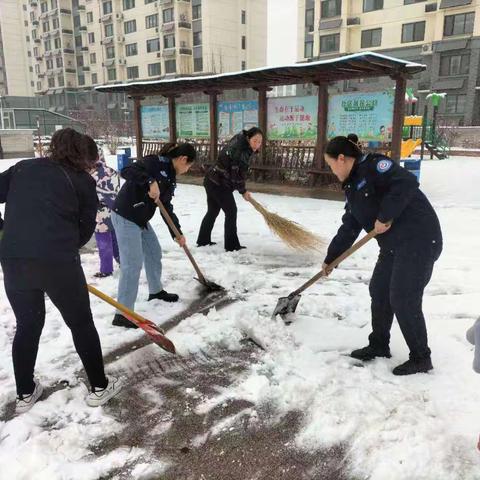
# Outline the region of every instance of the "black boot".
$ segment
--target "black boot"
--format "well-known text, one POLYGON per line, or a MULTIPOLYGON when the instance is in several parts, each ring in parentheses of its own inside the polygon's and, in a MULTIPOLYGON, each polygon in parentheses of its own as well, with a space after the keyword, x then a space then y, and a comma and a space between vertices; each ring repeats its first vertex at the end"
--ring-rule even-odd
POLYGON ((381 357, 390 358, 391 356, 390 351, 388 347, 382 349, 378 348, 368 345, 366 347, 352 351, 350 355, 352 357, 364 361, 368 361, 372 360, 377 357, 381 357))
POLYGON ((164 290, 161 291, 155 294, 150 294, 148 298, 148 302, 154 299, 163 300, 163 301, 173 303, 171 302, 176 302, 179 300, 179 296, 176 294, 168 293, 164 290))
POLYGON ((140 328, 135 324, 122 315, 117 313, 114 317, 113 322, 112 320, 112 325, 121 327, 137 329, 138 328, 140 328))
POLYGON ((211 242, 200 244, 202 243, 197 243, 197 247, 212 246, 216 245, 218 243, 214 242, 210 241, 211 242))
POLYGON ((233 248, 225 249, 227 252, 238 251, 248 248, 246 246, 242 246, 240 245, 238 246, 233 248))
POLYGON ((392 371, 392 373, 399 376, 416 374, 417 373, 425 373, 433 369, 433 366, 430 357, 420 359, 410 359, 404 363, 396 367, 392 371))

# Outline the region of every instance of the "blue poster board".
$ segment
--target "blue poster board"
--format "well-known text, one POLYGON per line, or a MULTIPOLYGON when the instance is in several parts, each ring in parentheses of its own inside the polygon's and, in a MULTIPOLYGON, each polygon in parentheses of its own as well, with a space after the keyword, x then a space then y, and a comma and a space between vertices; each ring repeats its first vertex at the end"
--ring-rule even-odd
POLYGON ((142 128, 143 138, 148 140, 165 139, 169 139, 169 130, 168 107, 167 105, 159 105, 157 106, 141 106, 141 112, 142 128))

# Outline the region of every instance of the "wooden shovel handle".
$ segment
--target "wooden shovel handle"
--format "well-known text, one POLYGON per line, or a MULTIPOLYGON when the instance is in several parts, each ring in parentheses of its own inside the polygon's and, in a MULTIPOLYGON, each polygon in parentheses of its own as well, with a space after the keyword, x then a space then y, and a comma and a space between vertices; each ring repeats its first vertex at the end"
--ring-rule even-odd
MULTIPOLYGON (((160 210, 162 215, 166 221, 168 225, 174 233, 176 239, 179 241, 181 236, 182 236, 180 232, 174 223, 167 211, 162 202, 158 198, 155 202, 160 210)), ((183 248, 186 254, 193 266, 198 276, 201 283, 207 283, 204 276, 193 256, 187 246, 188 245, 183 245, 183 248)))
MULTIPOLYGON (((363 237, 357 242, 328 265, 327 270, 331 270, 335 268, 344 260, 355 252, 364 245, 370 240, 376 236, 375 230, 372 230, 363 237)), ((319 272, 299 288, 289 295, 291 298, 300 294, 309 287, 315 283, 321 278, 325 276, 324 270, 323 269, 319 272)))

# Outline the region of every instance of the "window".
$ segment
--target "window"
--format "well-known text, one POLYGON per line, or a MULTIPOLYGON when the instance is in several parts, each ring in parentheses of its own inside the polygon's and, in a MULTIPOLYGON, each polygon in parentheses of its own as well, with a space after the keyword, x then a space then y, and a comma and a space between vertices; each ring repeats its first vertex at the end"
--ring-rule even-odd
POLYGON ((76 15, 73 17, 73 21, 74 27, 79 27, 81 26, 81 22, 80 15, 76 15))
POLYGON ((135 0, 123 0, 123 10, 126 10, 131 9, 135 7, 135 0))
POLYGON ((244 51, 246 48, 246 38, 247 37, 243 36, 241 38, 241 47, 244 51))
POLYGON ((442 57, 440 61, 440 76, 446 76, 465 75, 469 73, 469 68, 470 54, 462 54, 460 55, 455 55, 442 57))
POLYGON ((32 74, 33 72, 33 67, 31 66, 30 65, 29 70, 32 74))
POLYGON ((124 33, 127 34, 136 32, 137 28, 136 27, 136 20, 134 19, 135 20, 131 20, 124 23, 124 33))
POLYGON ((56 64, 57 68, 62 68, 63 66, 63 61, 62 57, 58 57, 57 59, 56 57, 56 64))
POLYGON ((194 5, 196 6, 192 6, 192 18, 193 20, 200 19, 201 17, 201 5, 194 5))
POLYGON ((138 66, 133 66, 131 67, 127 67, 127 78, 130 79, 134 79, 139 77, 139 71, 138 66))
POLYGON ((402 27, 402 43, 414 42, 423 41, 425 34, 425 21, 417 22, 405 24, 402 27))
POLYGON ((194 58, 194 72, 198 72, 203 71, 203 58, 201 57, 199 58, 194 58))
POLYGON ((103 2, 103 15, 107 15, 112 13, 113 10, 112 5, 112 1, 105 1, 107 2, 103 2))
POLYGON ((63 87, 64 85, 64 77, 62 76, 58 76, 57 81, 58 82, 58 86, 63 87))
POLYGON ((58 18, 54 18, 53 20, 52 18, 52 27, 54 30, 59 28, 59 20, 58 18))
POLYGON ((147 53, 156 52, 160 51, 160 40, 159 38, 155 38, 153 39, 147 40, 146 44, 147 52, 147 53))
POLYGON ((342 15, 341 14, 341 0, 325 0, 321 2, 321 18, 329 18, 342 15))
POLYGON ((42 2, 40 6, 41 6, 41 12, 44 13, 48 11, 48 6, 47 2, 42 2))
POLYGON ((96 53, 91 53, 90 56, 90 64, 96 64, 96 53))
POLYGON ((450 36, 468 34, 473 34, 474 18, 474 11, 469 13, 446 16, 444 20, 444 36, 450 36))
POLYGON ((113 24, 108 24, 104 26, 105 37, 109 37, 113 36, 114 32, 113 28, 113 24))
POLYGON ((363 12, 369 12, 371 11, 383 9, 383 0, 363 0, 363 12))
POLYGON ((32 23, 35 19, 35 12, 31 11, 30 14, 30 20, 32 23))
POLYGON ((95 39, 94 32, 90 32, 89 34, 88 32, 88 40, 89 44, 91 44, 95 43, 95 39))
POLYGON ((306 41, 304 47, 304 57, 307 58, 312 58, 313 56, 313 40, 309 41, 306 41))
POLYGON ((30 38, 27 34, 26 39, 27 40, 25 41, 30 42, 30 38))
POLYGON ((153 28, 158 26, 158 14, 154 14, 145 17, 146 29, 153 28))
POLYGON ((247 62, 243 61, 241 63, 241 68, 242 72, 244 70, 246 70, 246 63, 247 62))
POLYGON ((328 35, 320 36, 320 53, 337 52, 339 51, 340 38, 340 34, 332 34, 328 35))
POLYGON ((450 94, 446 96, 445 113, 449 114, 456 113, 464 113, 466 108, 466 95, 450 95, 450 94))
POLYGON ((420 3, 425 1, 427 0, 404 0, 404 5, 407 5, 416 3, 420 3))
POLYGON ((151 64, 148 64, 148 76, 160 76, 161 74, 161 63, 155 63, 151 64))
POLYGON ((42 31, 44 32, 48 32, 50 29, 48 20, 47 22, 43 22, 42 25, 42 31))
POLYGON ((98 82, 98 74, 96 73, 92 73, 91 78, 92 85, 93 84, 97 84, 98 82))
POLYGON ((76 36, 75 37, 75 46, 78 47, 82 47, 82 36, 80 35, 76 36))
POLYGON ((163 10, 163 23, 168 23, 174 21, 174 9, 172 8, 167 9, 163 10))
POLYGON ((153 3, 154 1, 158 1, 156 0, 145 0, 144 3, 147 4, 153 3))
POLYGON ((34 40, 37 39, 37 32, 36 30, 32 30, 32 37, 34 40))
POLYGON ((307 9, 305 12, 305 28, 307 32, 312 32, 314 29, 314 23, 315 25, 314 18, 314 10, 312 7, 311 9, 307 9))
POLYGON ((34 51, 34 55, 37 59, 40 55, 39 54, 39 49, 38 47, 34 47, 33 53, 34 51))
POLYGON ((245 25, 246 23, 246 12, 245 10, 241 10, 241 23, 245 25))
POLYGON ((162 38, 164 38, 164 48, 174 48, 175 46, 175 35, 173 34, 168 34, 170 35, 166 35, 162 38))
POLYGON ((51 0, 51 9, 55 9, 58 8, 58 4, 57 0, 51 0))
POLYGON ((362 31, 361 36, 361 48, 377 47, 381 45, 382 29, 378 28, 379 29, 374 29, 366 30, 362 31))
POLYGON ((61 39, 59 38, 55 38, 54 41, 54 48, 56 49, 60 49, 61 47, 61 39))
POLYGON ((42 89, 42 83, 41 81, 37 81, 37 88, 36 86, 37 91, 41 91, 42 89))
POLYGON ((166 60, 165 63, 165 73, 169 74, 170 73, 175 73, 176 71, 176 60, 166 60))
POLYGON ((78 82, 79 86, 81 86, 85 85, 85 76, 83 74, 79 74, 78 77, 78 82))
POLYGON ((107 69, 107 79, 110 81, 116 80, 116 69, 114 68, 110 68, 112 69, 107 69))
POLYGON ((52 70, 53 68, 53 61, 52 59, 48 59, 46 62, 46 66, 48 70, 52 70))
POLYGON ((197 46, 202 45, 202 32, 200 31, 198 32, 194 32, 193 35, 193 46, 197 46))
POLYGON ((133 43, 125 46, 126 56, 133 56, 138 54, 137 43, 133 43))
POLYGON ((50 51, 51 49, 51 40, 46 40, 44 43, 44 50, 46 51, 50 51))
POLYGON ((40 73, 40 66, 39 64, 35 64, 35 73, 38 74, 40 73))
POLYGON ((106 57, 107 59, 111 59, 115 58, 115 47, 113 46, 111 46, 106 48, 106 57))
POLYGON ((27 56, 30 57, 31 57, 31 53, 30 49, 27 53, 27 56))
POLYGON ((80 55, 76 57, 76 63, 78 67, 83 67, 84 65, 84 60, 83 55, 80 55))
POLYGON ((55 87, 55 79, 54 77, 50 77, 49 79, 48 77, 48 87, 51 88, 55 87))
POLYGON ((93 12, 87 12, 87 23, 93 23, 93 12))

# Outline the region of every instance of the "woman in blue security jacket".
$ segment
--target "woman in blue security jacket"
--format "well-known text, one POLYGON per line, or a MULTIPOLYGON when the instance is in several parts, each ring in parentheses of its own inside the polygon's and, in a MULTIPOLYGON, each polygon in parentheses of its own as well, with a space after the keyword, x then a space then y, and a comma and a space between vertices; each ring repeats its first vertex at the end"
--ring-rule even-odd
MULTIPOLYGON (((176 176, 187 173, 196 157, 195 147, 187 143, 167 144, 158 155, 149 155, 122 170, 121 175, 126 181, 120 190, 113 206, 112 221, 116 234, 119 248, 121 267, 117 301, 133 310, 137 295, 140 273, 144 263, 150 294, 148 300, 156 299, 171 302, 178 302, 178 295, 165 292, 162 286, 161 277, 162 267, 161 263, 162 251, 156 235, 149 223, 157 208, 156 201, 160 199, 180 233, 181 229, 178 219, 174 213, 171 202, 176 186, 176 176)), ((112 323, 118 327, 137 328, 117 311, 112 323)), ((182 235, 178 242, 182 247, 185 243, 185 239, 182 235)), ((169 228, 172 238, 176 238, 173 231, 169 228)))
POLYGON ((369 337, 369 346, 351 352, 352 357, 365 361, 380 357, 390 357, 389 342, 394 314, 410 351, 410 359, 393 370, 394 375, 405 375, 428 371, 433 368, 428 345, 426 326, 422 308, 423 292, 431 277, 434 263, 439 257, 442 250, 442 235, 438 218, 428 199, 419 189, 419 185, 415 176, 387 157, 377 154, 363 154, 355 143, 344 137, 336 137, 328 143, 325 154, 325 160, 342 184, 346 197, 346 205, 341 226, 329 246, 323 267, 326 274, 330 273, 328 265, 355 242, 362 229, 366 231, 376 230, 380 252, 369 286, 371 299, 372 331, 369 337))

